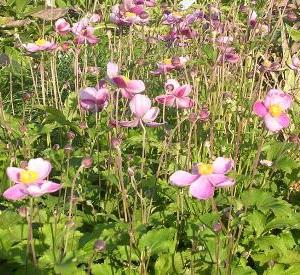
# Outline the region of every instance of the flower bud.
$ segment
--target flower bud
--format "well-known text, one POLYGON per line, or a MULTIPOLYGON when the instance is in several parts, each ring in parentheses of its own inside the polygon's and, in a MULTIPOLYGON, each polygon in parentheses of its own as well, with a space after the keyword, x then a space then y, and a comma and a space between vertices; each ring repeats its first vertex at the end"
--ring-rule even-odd
POLYGON ((66 144, 64 148, 64 150, 66 154, 70 154, 73 150, 73 148, 71 144, 66 144))
POLYGON ((144 11, 145 12, 140 13, 139 16, 141 19, 146 19, 150 16, 149 15, 148 13, 144 11))
POLYGON ((23 95, 23 100, 26 102, 30 100, 32 98, 32 94, 30 93, 25 92, 23 95))
POLYGON ((91 167, 93 163, 93 159, 89 156, 87 157, 85 157, 82 159, 81 166, 85 168, 89 168, 91 167))
POLYGON ((180 64, 180 58, 176 56, 174 57, 172 57, 171 62, 173 66, 179 66, 180 64))
POLYGON ((94 250, 97 252, 101 252, 105 251, 106 247, 106 242, 102 240, 96 240, 94 244, 94 250))
POLYGON ((87 122, 82 121, 81 123, 80 121, 79 127, 84 130, 85 129, 89 128, 88 127, 86 123, 87 122))
POLYGON ((113 137, 111 141, 111 144, 114 149, 119 149, 122 141, 121 138, 117 138, 113 137))
POLYGON ((54 144, 52 148, 54 149, 52 150, 58 151, 60 149, 60 145, 58 144, 54 144))
POLYGON ((222 227, 220 222, 215 222, 213 225, 213 231, 217 233, 221 232, 222 228, 222 227))
POLYGON ((67 139, 70 141, 74 139, 76 135, 75 134, 74 132, 70 131, 68 132, 67 133, 67 139))

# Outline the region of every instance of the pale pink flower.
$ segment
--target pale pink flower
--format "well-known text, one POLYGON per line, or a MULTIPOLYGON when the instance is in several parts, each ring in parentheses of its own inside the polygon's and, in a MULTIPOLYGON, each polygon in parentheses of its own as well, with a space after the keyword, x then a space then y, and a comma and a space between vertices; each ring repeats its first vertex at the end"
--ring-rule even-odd
POLYGON ((235 181, 227 177, 225 174, 229 172, 233 167, 233 162, 231 159, 219 157, 214 160, 212 164, 203 164, 205 163, 194 164, 192 171, 192 174, 181 170, 177 171, 171 175, 170 180, 171 184, 181 187, 189 186, 189 193, 194 197, 200 200, 205 200, 213 197, 216 188, 229 187, 234 185, 235 181))
MULTIPOLYGON (((118 124, 122 127, 136 127, 140 125, 144 125, 152 127, 163 125, 163 123, 158 123, 154 121, 157 117, 160 111, 158 107, 151 107, 151 101, 149 97, 145 95, 137 94, 131 100, 129 104, 130 110, 134 117, 134 119, 130 121, 119 121, 118 124)), ((117 123, 113 120, 112 124, 116 125, 117 123)))
POLYGON ((47 180, 45 180, 49 175, 52 168, 50 162, 41 158, 36 158, 29 161, 26 169, 11 167, 7 167, 7 174, 10 180, 14 182, 15 184, 4 192, 3 195, 6 199, 13 200, 20 200, 25 198, 28 196, 37 197, 45 194, 54 192, 58 191, 61 187, 61 185, 47 180))
POLYGON ((32 43, 23 44, 23 46, 27 51, 32 53, 40 51, 51 51, 57 48, 57 45, 52 41, 47 41, 44 39, 39 39, 32 43))
POLYGON ((58 19, 55 23, 55 31, 61 35, 65 35, 70 32, 71 28, 69 23, 63 18, 58 19))
POLYGON ((186 84, 181 86, 180 85, 177 80, 173 79, 169 79, 165 84, 165 86, 167 93, 168 94, 157 96, 156 99, 157 102, 169 107, 175 107, 183 109, 184 108, 191 108, 194 104, 193 100, 188 97, 192 89, 191 85, 186 84))
POLYGON ((290 64, 289 65, 290 68, 295 71, 300 71, 300 59, 298 57, 294 55, 292 58, 292 63, 290 64))
POLYGON ((91 24, 90 26, 90 22, 88 18, 83 18, 78 22, 72 25, 72 31, 76 37, 75 40, 77 44, 83 44, 85 43, 94 44, 98 43, 99 39, 94 34, 95 29, 94 28, 91 24))
POLYGON ((289 126, 290 122, 290 117, 284 112, 290 108, 292 101, 292 97, 289 95, 278 89, 271 89, 268 93, 264 101, 258 101, 254 103, 253 109, 254 113, 260 117, 262 117, 268 130, 272 132, 276 132, 280 130, 289 126))
POLYGON ((107 65, 107 75, 110 81, 117 86, 120 90, 124 98, 130 99, 136 94, 142 93, 145 89, 145 85, 143 81, 141 80, 131 80, 124 76, 119 74, 119 69, 117 64, 110 62, 107 65))
POLYGON ((181 57, 183 56, 176 58, 173 57, 173 58, 166 59, 158 63, 158 69, 154 71, 151 72, 152 74, 157 75, 164 74, 174 70, 178 70, 184 67, 185 63, 190 59, 187 57, 181 57))
POLYGON ((80 106, 84 109, 88 111, 95 112, 102 111, 108 104, 109 98, 109 94, 108 89, 104 88, 100 88, 89 87, 82 89, 79 96, 80 106))

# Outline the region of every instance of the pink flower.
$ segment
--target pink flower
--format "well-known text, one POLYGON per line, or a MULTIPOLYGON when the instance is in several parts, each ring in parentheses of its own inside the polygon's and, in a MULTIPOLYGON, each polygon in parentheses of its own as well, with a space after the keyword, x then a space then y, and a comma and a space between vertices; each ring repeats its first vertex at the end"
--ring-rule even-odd
POLYGON ((254 113, 259 116, 263 118, 266 126, 271 132, 276 132, 284 128, 288 127, 290 123, 290 119, 288 115, 284 111, 290 108, 292 101, 292 97, 289 95, 278 89, 271 89, 268 93, 264 101, 258 101, 254 104, 253 109, 254 113))
POLYGON ((57 45, 53 42, 47 41, 44 39, 38 39, 35 43, 31 43, 23 44, 23 46, 27 51, 32 53, 40 51, 51 51, 57 48, 57 45))
POLYGON ((249 13, 248 24, 251 26, 249 27, 255 28, 255 27, 257 23, 257 15, 256 11, 251 11, 250 15, 249 13))
POLYGON ((124 76, 117 73, 119 73, 119 69, 117 64, 110 62, 107 65, 107 75, 111 82, 116 85, 120 89, 122 94, 124 98, 130 99, 136 94, 142 93, 145 89, 145 85, 143 81, 141 80, 131 80, 124 76))
POLYGON ((165 87, 167 91, 167 94, 158 96, 157 95, 156 100, 157 102, 165 105, 165 106, 181 108, 191 108, 194 104, 193 100, 188 97, 192 89, 193 88, 189 85, 182 85, 181 87, 177 80, 173 79, 169 79, 165 84, 165 87))
POLYGON ((61 35, 66 35, 71 29, 70 24, 63 18, 58 19, 55 23, 55 31, 61 35))
POLYGON ((221 47, 223 46, 219 47, 221 52, 218 58, 219 63, 228 62, 232 64, 235 64, 239 62, 240 60, 240 55, 236 53, 234 48, 230 47, 221 47))
POLYGON ((15 185, 7 189, 3 194, 6 199, 13 200, 20 200, 25 198, 28 196, 37 197, 45 194, 54 192, 58 191, 61 187, 61 185, 47 180, 45 180, 49 175, 52 168, 50 162, 45 160, 41 158, 36 158, 29 161, 26 169, 11 167, 7 167, 7 175, 11 181, 15 182, 15 185))
MULTIPOLYGON (((163 123, 158 123, 153 121, 157 118, 157 117, 159 113, 159 108, 157 107, 151 107, 151 101, 149 97, 145 95, 137 94, 131 100, 129 104, 130 109, 134 117, 134 119, 130 121, 119 121, 118 124, 123 127, 136 127, 142 124, 152 127, 163 125, 163 123)), ((113 122, 114 125, 116 125, 116 122, 113 122)))
POLYGON ((109 94, 108 89, 104 88, 98 88, 88 87, 80 91, 79 99, 80 101, 80 106, 87 111, 96 112, 103 110, 108 104, 109 98, 109 94))
POLYGON ((233 167, 233 160, 221 157, 219 157, 214 160, 212 164, 205 164, 203 163, 195 164, 192 170, 192 174, 181 170, 177 171, 171 175, 170 180, 171 184, 181 187, 189 186, 189 193, 194 197, 200 200, 205 200, 213 197, 214 195, 215 188, 228 187, 232 186, 236 183, 232 179, 228 178, 225 174, 229 172, 233 167))
POLYGON ((131 0, 124 0, 122 4, 118 4, 113 6, 112 9, 110 16, 110 21, 118 25, 123 25, 127 26, 135 24, 144 24, 148 23, 149 19, 148 13, 145 11, 143 5, 137 5, 131 0))
POLYGON ((154 71, 151 72, 152 74, 157 75, 164 74, 174 70, 178 70, 182 68, 189 59, 188 57, 174 57, 172 58, 166 59, 159 63, 158 64, 158 69, 154 71))
POLYGON ((137 5, 145 5, 147 7, 154 7, 156 4, 156 0, 134 0, 134 3, 137 5))
POLYGON ((292 70, 299 71, 300 71, 300 61, 298 57, 294 55, 292 58, 292 62, 289 66, 292 70))
POLYGON ((78 22, 74 24, 73 23, 72 31, 76 37, 75 41, 76 41, 77 44, 83 44, 85 43, 94 44, 98 43, 99 39, 94 34, 94 28, 91 24, 90 26, 90 20, 87 18, 83 18, 78 22))

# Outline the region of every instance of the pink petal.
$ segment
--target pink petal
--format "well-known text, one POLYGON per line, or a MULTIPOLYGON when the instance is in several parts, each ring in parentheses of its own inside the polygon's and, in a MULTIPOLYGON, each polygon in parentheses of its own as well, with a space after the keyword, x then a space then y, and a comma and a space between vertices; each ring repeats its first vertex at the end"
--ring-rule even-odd
POLYGON ((165 123, 151 122, 146 122, 145 124, 149 127, 158 127, 164 125, 165 123))
POLYGON ((79 98, 80 96, 80 100, 91 100, 95 101, 96 91, 98 91, 94 88, 92 87, 88 87, 80 91, 79 98))
POLYGON ((173 92, 174 95, 178 97, 185 97, 189 95, 192 89, 192 86, 190 85, 182 85, 182 86, 178 88, 174 91, 173 92))
POLYGON ((175 103, 178 108, 189 108, 193 107, 194 103, 193 100, 188 97, 184 97, 180 98, 176 98, 176 99, 175 103))
POLYGON ((171 85, 173 86, 173 89, 176 89, 180 87, 180 85, 177 80, 173 79, 171 79, 167 80, 167 81, 164 86, 165 86, 165 88, 166 90, 168 86, 171 85))
POLYGON ((124 89, 120 89, 122 96, 127 99, 132 99, 134 95, 133 93, 132 93, 128 90, 124 89))
POLYGON ((52 168, 51 163, 48 161, 41 158, 35 158, 37 159, 33 159, 29 160, 28 165, 28 169, 37 172, 39 177, 37 181, 37 182, 44 179, 48 177, 52 168))
POLYGON ((26 186, 27 191, 30 196, 34 197, 38 197, 44 194, 43 190, 42 192, 40 185, 42 184, 38 183, 40 184, 31 184, 26 186))
POLYGON ((140 93, 144 91, 145 89, 145 85, 143 81, 139 80, 131 80, 127 82, 127 87, 125 88, 131 91, 129 92, 136 93, 140 93))
POLYGON ((171 175, 170 179, 169 179, 171 184, 174 185, 181 187, 187 186, 190 185, 199 178, 199 175, 194 175, 185 171, 180 170, 178 171, 177 171, 171 175))
POLYGON ((131 121, 119 121, 118 124, 119 125, 122 127, 127 128, 132 128, 137 127, 139 123, 139 119, 135 119, 131 121))
POLYGON ((62 188, 63 187, 59 184, 55 183, 51 181, 43 181, 43 182, 40 187, 42 192, 45 193, 50 193, 55 192, 62 188))
POLYGON ((264 117, 268 112, 267 108, 266 107, 263 102, 259 101, 257 101, 253 106, 253 112, 260 117, 264 117))
POLYGON ((212 185, 216 187, 225 187, 234 185, 235 182, 231 180, 226 176, 223 174, 210 174, 212 175, 208 175, 207 178, 212 185))
POLYGON ((214 193, 214 186, 209 182, 205 176, 202 176, 192 183, 189 189, 189 193, 194 197, 201 200, 206 200, 213 197, 214 193))
POLYGON ((136 94, 132 99, 129 104, 132 114, 138 118, 141 118, 150 110, 151 106, 151 100, 147 96, 139 94, 136 94))
POLYGON ((159 97, 158 95, 155 99, 158 103, 165 104, 163 105, 171 107, 173 106, 175 101, 175 97, 172 95, 161 95, 159 97))
POLYGON ((96 106, 95 101, 91 100, 80 100, 80 106, 85 110, 90 111, 94 111, 96 110, 96 106))
POLYGON ((123 77, 125 76, 117 76, 115 77, 114 77, 111 79, 113 83, 119 87, 120 88, 127 88, 127 83, 125 78, 123 77))
POLYGON ((150 122, 154 121, 157 117, 160 111, 158 107, 152 107, 151 109, 147 111, 145 115, 143 116, 142 120, 147 123, 150 122))
POLYGON ((28 196, 25 189, 23 184, 16 184, 6 190, 3 194, 3 195, 6 199, 13 200, 20 200, 28 196))
POLYGON ((264 102, 265 105, 268 109, 269 107, 269 106, 274 104, 278 104, 285 110, 289 108, 290 108, 292 102, 292 98, 289 94, 285 93, 281 90, 277 89, 271 89, 268 93, 264 102))
POLYGON ((107 75, 110 79, 118 75, 118 73, 119 69, 117 64, 110 62, 107 65, 107 75))
POLYGON ((233 160, 227 158, 219 157, 215 159, 212 165, 213 165, 213 173, 218 174, 225 174, 230 171, 233 167, 233 160))
POLYGON ((265 126, 266 124, 267 129, 273 132, 276 132, 284 128, 285 126, 281 124, 281 120, 280 117, 274 117, 272 116, 268 113, 264 118, 265 126))
POLYGON ((290 123, 290 119, 288 115, 284 113, 282 113, 278 118, 279 122, 282 126, 284 128, 288 127, 290 123))
POLYGON ((24 47, 27 51, 32 52, 33 52, 33 53, 41 50, 41 47, 37 45, 34 43, 29 43, 27 44, 23 44, 24 47))
POLYGON ((8 167, 6 171, 8 178, 12 181, 17 183, 21 183, 19 181, 19 175, 21 171, 24 171, 24 169, 13 167, 8 167))

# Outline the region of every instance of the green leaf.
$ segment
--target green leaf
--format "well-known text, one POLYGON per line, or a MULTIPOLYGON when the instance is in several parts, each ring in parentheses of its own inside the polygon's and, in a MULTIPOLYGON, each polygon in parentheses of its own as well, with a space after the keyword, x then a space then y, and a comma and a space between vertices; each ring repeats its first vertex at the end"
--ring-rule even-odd
POLYGON ((175 250, 175 244, 176 246, 175 237, 176 229, 172 228, 166 228, 162 229, 148 231, 145 235, 143 235, 139 241, 139 247, 141 250, 145 250, 150 251, 151 254, 158 254, 164 252, 174 252, 175 250))
POLYGON ((299 42, 300 40, 300 30, 296 30, 291 27, 287 25, 286 26, 287 32, 288 32, 290 36, 294 41, 299 42))
POLYGON ((16 10, 17 14, 21 13, 24 9, 26 6, 28 2, 27 0, 16 0, 15 5, 16 3, 16 10))

